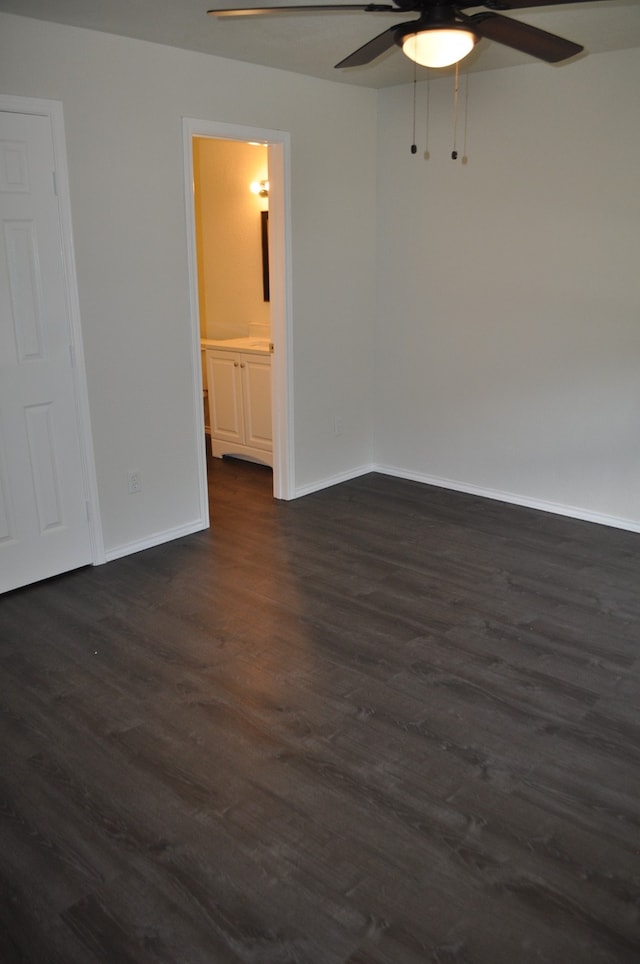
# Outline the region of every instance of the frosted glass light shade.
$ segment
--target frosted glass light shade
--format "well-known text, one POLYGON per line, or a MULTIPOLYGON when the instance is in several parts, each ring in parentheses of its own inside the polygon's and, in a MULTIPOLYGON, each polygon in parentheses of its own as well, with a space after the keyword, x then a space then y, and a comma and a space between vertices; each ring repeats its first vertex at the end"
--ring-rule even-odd
POLYGON ((476 42, 476 36, 470 31, 464 29, 450 28, 434 28, 407 35, 402 42, 402 48, 405 55, 418 64, 429 67, 443 67, 451 65, 462 59, 470 53, 476 42))

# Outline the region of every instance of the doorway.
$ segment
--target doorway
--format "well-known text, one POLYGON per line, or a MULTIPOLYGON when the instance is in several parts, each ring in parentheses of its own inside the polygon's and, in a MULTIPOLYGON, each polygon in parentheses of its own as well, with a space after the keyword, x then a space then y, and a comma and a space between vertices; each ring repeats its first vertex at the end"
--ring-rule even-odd
POLYGON ((195 417, 200 439, 200 494, 203 521, 208 519, 207 477, 200 338, 200 294, 198 282, 198 255, 196 241, 196 216, 194 200, 194 141, 202 138, 264 145, 266 149, 269 187, 269 215, 268 224, 270 301, 268 306, 271 328, 271 396, 273 451, 273 496, 279 499, 293 499, 294 485, 292 439, 292 358, 290 328, 291 305, 289 172, 290 168, 290 142, 289 133, 185 118, 183 123, 187 232, 191 303, 191 331, 195 417))

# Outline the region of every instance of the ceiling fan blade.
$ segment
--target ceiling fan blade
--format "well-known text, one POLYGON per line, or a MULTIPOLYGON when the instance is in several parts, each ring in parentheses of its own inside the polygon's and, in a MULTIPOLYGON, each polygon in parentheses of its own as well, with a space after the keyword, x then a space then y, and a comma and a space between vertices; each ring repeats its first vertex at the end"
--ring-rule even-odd
POLYGON ((372 39, 334 66, 337 68, 361 66, 367 65, 388 50, 394 45, 396 33, 404 27, 409 26, 409 23, 389 28, 382 33, 372 39))
POLYGON ((463 19, 480 36, 520 51, 549 63, 555 63, 569 58, 581 52, 584 48, 580 45, 527 24, 493 13, 479 13, 463 19))
POLYGON ((317 13, 325 11, 337 12, 341 11, 390 12, 399 12, 397 7, 389 4, 368 3, 370 4, 323 4, 301 5, 288 5, 269 7, 211 9, 207 10, 208 14, 219 17, 263 16, 284 13, 300 13, 313 12, 317 13))
POLYGON ((491 10, 498 11, 504 11, 528 8, 570 4, 575 3, 597 2, 594 0, 486 0, 486 2, 477 2, 477 0, 462 0, 462 2, 454 2, 454 6, 459 9, 463 9, 476 6, 484 6, 491 10))

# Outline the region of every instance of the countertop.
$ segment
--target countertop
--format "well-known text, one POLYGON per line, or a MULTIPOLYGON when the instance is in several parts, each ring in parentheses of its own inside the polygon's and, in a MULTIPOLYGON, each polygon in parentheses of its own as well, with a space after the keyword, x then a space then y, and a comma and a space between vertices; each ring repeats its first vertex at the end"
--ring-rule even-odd
POLYGON ((230 339, 201 339, 201 346, 204 348, 212 348, 233 351, 239 351, 260 354, 270 354, 273 350, 273 344, 267 339, 247 336, 243 337, 230 339))

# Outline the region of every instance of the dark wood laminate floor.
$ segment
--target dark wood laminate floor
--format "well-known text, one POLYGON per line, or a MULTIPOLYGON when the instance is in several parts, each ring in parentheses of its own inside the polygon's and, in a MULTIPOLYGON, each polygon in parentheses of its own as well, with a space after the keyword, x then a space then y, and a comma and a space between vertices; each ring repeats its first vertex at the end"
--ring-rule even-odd
POLYGON ((84 569, 0 599, 0 687, 2 766, 0 777, 0 962, 42 964, 446 964, 598 964, 640 961, 640 536, 372 474, 286 505, 272 501, 270 471, 252 464, 214 462, 211 530, 95 569, 84 569))

